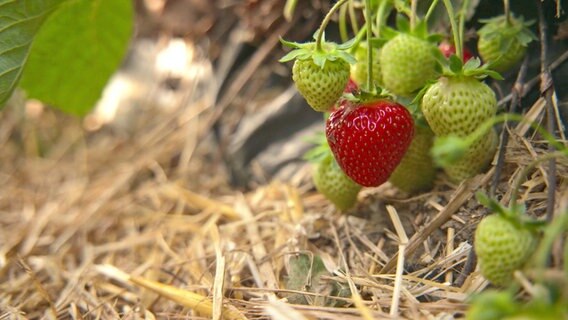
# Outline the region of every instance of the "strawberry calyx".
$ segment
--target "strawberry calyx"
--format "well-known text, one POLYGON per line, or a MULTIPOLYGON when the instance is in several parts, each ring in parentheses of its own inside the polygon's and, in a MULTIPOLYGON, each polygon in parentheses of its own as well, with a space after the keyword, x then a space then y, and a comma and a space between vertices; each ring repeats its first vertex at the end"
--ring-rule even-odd
POLYGON ((298 59, 299 60, 305 60, 312 59, 316 65, 323 69, 327 61, 344 60, 350 64, 356 63, 355 58, 347 52, 353 46, 354 39, 341 44, 330 42, 322 41, 321 49, 318 49, 316 42, 298 43, 285 40, 280 38, 281 43, 285 46, 293 49, 280 59, 279 62, 286 62, 298 59))
POLYGON ((452 77, 459 76, 473 77, 477 79, 484 79, 488 76, 497 80, 503 80, 504 78, 497 72, 491 69, 491 63, 482 64, 480 59, 477 57, 471 58, 464 63, 462 61, 455 53, 446 58, 442 52, 437 48, 433 52, 434 56, 436 57, 438 70, 442 76, 452 77))

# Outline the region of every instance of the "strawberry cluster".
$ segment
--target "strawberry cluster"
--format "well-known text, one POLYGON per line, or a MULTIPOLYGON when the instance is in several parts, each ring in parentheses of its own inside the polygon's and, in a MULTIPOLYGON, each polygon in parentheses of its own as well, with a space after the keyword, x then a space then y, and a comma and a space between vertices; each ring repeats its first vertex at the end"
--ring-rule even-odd
POLYGON ((314 175, 314 181, 318 190, 343 211, 354 204, 359 188, 346 187, 346 195, 338 191, 342 189, 325 182, 323 177, 338 177, 338 169, 351 182, 361 187, 376 187, 388 181, 404 192, 411 193, 427 190, 433 186, 437 173, 436 163, 445 163, 443 169, 451 181, 459 182, 483 171, 492 160, 497 146, 497 134, 493 129, 478 137, 465 147, 455 161, 441 161, 432 157, 431 150, 435 138, 451 135, 460 138, 468 137, 483 123, 493 118, 497 111, 495 92, 483 81, 487 76, 502 79, 495 70, 503 71, 514 66, 524 54, 523 50, 532 38, 523 19, 500 17, 486 21, 486 25, 479 31, 479 53, 487 63, 483 65, 468 49, 461 46, 461 38, 454 33, 453 43, 442 36, 428 32, 427 21, 416 18, 406 19, 399 14, 395 28, 380 24, 390 12, 384 4, 365 9, 367 40, 359 32, 353 39, 340 44, 326 41, 323 36, 323 29, 333 11, 347 1, 337 1, 315 35, 315 42, 295 43, 282 40, 283 44, 293 49, 281 61, 294 61, 292 77, 299 92, 314 110, 328 114, 325 127, 326 147, 334 158, 323 157, 314 175))

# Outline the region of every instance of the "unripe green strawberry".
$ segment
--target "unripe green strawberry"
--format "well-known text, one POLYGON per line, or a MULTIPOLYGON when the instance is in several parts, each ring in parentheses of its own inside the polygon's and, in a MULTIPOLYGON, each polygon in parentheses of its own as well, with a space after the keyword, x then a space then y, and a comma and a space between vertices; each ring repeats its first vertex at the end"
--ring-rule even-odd
POLYGON ((475 232, 474 249, 477 255, 481 273, 484 277, 494 284, 500 286, 505 286, 512 281, 514 271, 521 269, 533 253, 537 243, 536 235, 527 228, 523 227, 519 223, 500 214, 493 214, 484 218, 479 224, 475 232))
POLYGON ((510 69, 520 62, 525 55, 528 44, 537 37, 526 27, 531 23, 525 23, 522 18, 514 18, 512 15, 509 19, 504 15, 485 20, 485 25, 479 30, 478 51, 483 60, 491 64, 491 68, 499 72, 504 72, 510 69))
POLYGON ((322 158, 317 165, 316 170, 313 175, 313 180, 317 190, 321 193, 340 210, 343 211, 352 208, 357 201, 357 196, 362 187, 351 180, 341 169, 331 154, 322 158))
POLYGON ((495 115, 497 110, 497 104, 495 94, 492 89, 485 84, 473 77, 463 76, 446 76, 441 78, 427 89, 422 98, 421 108, 425 118, 433 131, 436 135, 441 136, 452 134, 462 137, 472 132, 484 122, 495 115))
POLYGON ((380 52, 379 60, 381 64, 381 74, 384 87, 396 95, 404 96, 408 96, 425 85, 427 81, 434 78, 436 74, 436 60, 433 51, 437 46, 423 39, 404 33, 400 33, 386 43, 382 48, 380 52))
POLYGON ((293 69, 293 80, 299 92, 306 100, 309 105, 315 110, 321 112, 329 111, 340 98, 349 80, 350 70, 349 63, 342 59, 328 60, 324 63, 323 67, 318 66, 312 59, 297 59, 294 64, 293 69))
POLYGON ((390 177, 389 181, 397 188, 408 193, 413 193, 430 189, 432 187, 436 173, 436 169, 433 162, 430 152, 433 142, 434 136, 431 130, 427 126, 415 125, 415 135, 409 148, 400 163, 390 177))
MULTIPOLYGON (((351 66, 351 76, 354 81, 360 86, 367 82, 368 71, 367 73, 368 65, 367 56, 368 50, 366 44, 361 43, 355 52, 354 56, 357 61, 358 62, 351 66)), ((373 85, 381 85, 381 71, 379 59, 380 49, 376 48, 373 48, 373 56, 372 69, 373 85)))
POLYGON ((456 183, 472 177, 484 171, 489 165, 493 159, 498 145, 498 136, 494 129, 490 129, 492 130, 484 136, 475 141, 467 150, 460 160, 453 164, 444 167, 445 172, 452 181, 456 183))

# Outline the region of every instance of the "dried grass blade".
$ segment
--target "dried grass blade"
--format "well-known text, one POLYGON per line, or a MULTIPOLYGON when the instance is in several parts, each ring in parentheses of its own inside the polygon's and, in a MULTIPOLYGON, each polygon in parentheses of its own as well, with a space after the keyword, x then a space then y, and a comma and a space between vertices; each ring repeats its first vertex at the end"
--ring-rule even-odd
MULTIPOLYGON (((124 282, 129 282, 154 292, 185 307, 192 309, 205 316, 212 317, 213 313, 213 301, 208 297, 192 292, 158 282, 149 280, 142 277, 134 276, 128 274, 110 265, 97 265, 97 271, 116 280, 124 282)), ((233 306, 228 305, 223 307, 222 319, 233 320, 245 320, 248 319, 233 306)))

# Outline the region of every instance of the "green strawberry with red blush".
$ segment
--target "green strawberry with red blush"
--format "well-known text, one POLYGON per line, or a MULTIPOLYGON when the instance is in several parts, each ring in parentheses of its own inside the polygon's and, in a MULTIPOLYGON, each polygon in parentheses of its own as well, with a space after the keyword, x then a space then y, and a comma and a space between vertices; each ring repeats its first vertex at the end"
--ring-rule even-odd
POLYGON ((414 121, 409 111, 404 106, 387 98, 374 99, 357 101, 348 101, 344 103, 337 109, 331 113, 326 123, 326 134, 327 140, 337 162, 346 175, 358 184, 367 187, 373 187, 378 186, 386 182, 402 159, 411 143, 414 135, 414 121))
POLYGON ((345 51, 352 44, 348 43, 340 45, 330 42, 323 42, 319 48, 314 42, 301 44, 287 41, 281 39, 281 43, 294 49, 279 60, 285 62, 295 60, 292 70, 292 77, 296 87, 300 93, 314 110, 320 112, 326 112, 332 109, 342 95, 349 81, 350 73, 350 63, 355 63, 355 59, 345 51))

